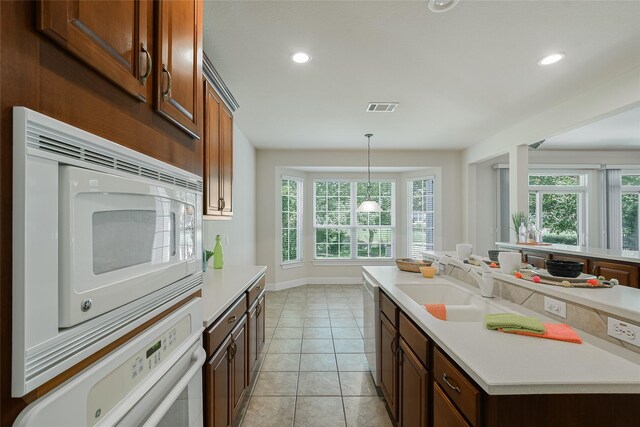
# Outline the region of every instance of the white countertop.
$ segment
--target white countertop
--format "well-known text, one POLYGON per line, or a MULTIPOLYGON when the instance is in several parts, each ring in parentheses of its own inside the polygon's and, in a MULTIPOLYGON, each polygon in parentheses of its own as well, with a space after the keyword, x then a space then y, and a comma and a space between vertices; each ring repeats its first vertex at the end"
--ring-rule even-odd
MULTIPOLYGON (((485 329, 483 322, 453 322, 441 321, 432 316, 421 306, 398 288, 396 284, 417 284, 452 283, 479 295, 478 289, 445 276, 437 276, 432 279, 425 279, 419 274, 403 272, 394 267, 367 266, 362 268, 403 310, 419 326, 489 394, 615 393, 640 393, 640 355, 577 330, 583 341, 583 345, 507 334, 485 329)), ((490 302, 503 306, 505 310, 538 317, 544 322, 558 323, 553 320, 502 299, 496 298, 490 302)))
POLYGON ((205 328, 211 325, 239 296, 245 292, 248 287, 265 273, 267 268, 266 266, 240 266, 236 267, 226 267, 217 270, 210 267, 203 275, 203 280, 202 293, 204 306, 203 309, 203 321, 205 328))
POLYGON ((582 256, 610 260, 614 260, 640 264, 640 251, 614 250, 601 248, 577 246, 559 244, 555 244, 543 246, 519 245, 515 243, 501 242, 497 242, 494 244, 498 247, 513 248, 521 250, 559 253, 563 254, 582 256))

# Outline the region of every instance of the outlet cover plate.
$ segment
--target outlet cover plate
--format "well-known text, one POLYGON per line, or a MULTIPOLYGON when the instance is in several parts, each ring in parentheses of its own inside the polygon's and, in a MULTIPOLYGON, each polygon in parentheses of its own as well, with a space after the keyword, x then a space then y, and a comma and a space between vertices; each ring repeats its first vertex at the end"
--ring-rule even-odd
POLYGON ((552 298, 545 296, 544 299, 544 307, 545 311, 555 315, 566 319, 566 303, 562 301, 552 298))
POLYGON ((608 317, 608 335, 612 337, 626 342, 636 346, 640 347, 640 326, 639 326, 623 321, 610 317, 608 317))

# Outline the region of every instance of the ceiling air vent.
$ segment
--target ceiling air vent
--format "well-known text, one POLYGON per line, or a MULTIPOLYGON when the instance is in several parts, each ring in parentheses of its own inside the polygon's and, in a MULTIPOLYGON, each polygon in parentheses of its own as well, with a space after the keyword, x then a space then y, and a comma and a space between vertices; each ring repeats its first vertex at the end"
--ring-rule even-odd
POLYGON ((371 102, 368 106, 366 112, 373 112, 390 113, 395 111, 399 103, 395 102, 371 102))

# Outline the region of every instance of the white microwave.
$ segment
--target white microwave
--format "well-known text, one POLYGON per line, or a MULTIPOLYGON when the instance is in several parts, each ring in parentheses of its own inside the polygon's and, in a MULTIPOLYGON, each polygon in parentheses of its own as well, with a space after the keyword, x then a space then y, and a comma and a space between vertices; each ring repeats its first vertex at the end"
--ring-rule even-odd
POLYGON ((59 166, 60 243, 59 327, 68 327, 105 313, 155 291, 197 271, 196 252, 196 193, 186 190, 181 190, 142 179, 132 179, 72 166, 59 166))
POLYGON ((203 183, 201 177, 26 108, 13 107, 13 123, 12 348, 12 396, 23 396, 111 343, 125 336, 197 292, 202 288, 202 195, 203 183))

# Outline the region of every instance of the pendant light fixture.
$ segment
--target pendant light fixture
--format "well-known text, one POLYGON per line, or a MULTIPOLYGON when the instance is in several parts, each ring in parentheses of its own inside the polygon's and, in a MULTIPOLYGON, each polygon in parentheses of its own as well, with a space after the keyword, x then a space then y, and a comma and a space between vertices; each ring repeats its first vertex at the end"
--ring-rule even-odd
POLYGON ((379 205, 377 201, 371 200, 371 181, 370 148, 370 139, 374 134, 365 134, 368 140, 368 168, 367 195, 364 201, 360 204, 356 210, 356 212, 363 213, 371 213, 376 212, 378 213, 382 211, 381 207, 379 205))

